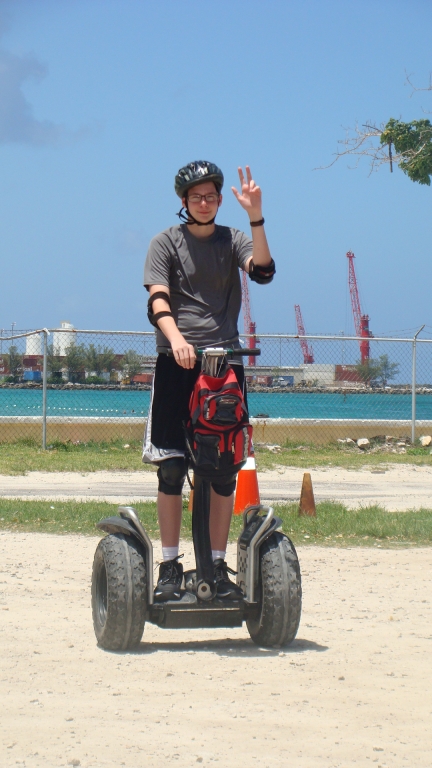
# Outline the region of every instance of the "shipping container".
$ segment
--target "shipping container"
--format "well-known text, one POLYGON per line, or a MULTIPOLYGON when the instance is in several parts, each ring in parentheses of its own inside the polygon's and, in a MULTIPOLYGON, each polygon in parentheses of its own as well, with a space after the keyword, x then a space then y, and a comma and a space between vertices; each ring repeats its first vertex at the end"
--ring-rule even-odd
POLYGON ((336 382, 343 382, 364 383, 364 380, 361 375, 357 369, 357 366, 351 365, 336 365, 336 373, 335 378, 336 382))
POLYGON ((143 374, 138 374, 132 377, 132 383, 138 384, 151 384, 153 379, 153 374, 149 373, 141 373, 143 374))
POLYGON ((23 381, 33 381, 38 382, 42 381, 42 375, 41 371, 35 370, 36 371, 27 370, 29 371, 24 371, 23 377, 23 381))
POLYGON ((256 378, 256 384, 262 386, 271 387, 273 383, 273 377, 270 375, 257 375, 256 378))

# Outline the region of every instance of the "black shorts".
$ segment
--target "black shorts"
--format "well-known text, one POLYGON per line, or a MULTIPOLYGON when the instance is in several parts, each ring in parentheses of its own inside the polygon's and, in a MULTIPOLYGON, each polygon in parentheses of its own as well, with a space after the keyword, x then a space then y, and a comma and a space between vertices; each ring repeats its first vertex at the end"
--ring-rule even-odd
MULTIPOLYGON (((151 404, 149 416, 151 420, 149 435, 152 445, 163 452, 183 454, 186 452, 184 425, 189 420, 189 401, 193 388, 201 370, 201 361, 197 361, 193 369, 185 369, 178 365, 173 358, 163 354, 159 354, 156 363, 151 404)), ((234 363, 232 367, 244 395, 245 403, 247 408, 247 398, 243 365, 234 363)))

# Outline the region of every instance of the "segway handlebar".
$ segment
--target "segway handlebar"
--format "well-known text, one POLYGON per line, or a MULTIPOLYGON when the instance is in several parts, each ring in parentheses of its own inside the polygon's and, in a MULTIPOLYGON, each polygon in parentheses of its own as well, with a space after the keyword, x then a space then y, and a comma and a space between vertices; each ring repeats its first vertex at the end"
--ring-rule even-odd
MULTIPOLYGON (((261 350, 258 348, 245 348, 241 347, 237 348, 210 347, 204 348, 199 348, 194 345, 195 353, 198 358, 202 357, 204 353, 210 356, 220 356, 225 355, 229 357, 240 356, 252 356, 256 357, 261 354, 261 350)), ((167 348, 163 353, 171 357, 173 356, 173 350, 167 348)))

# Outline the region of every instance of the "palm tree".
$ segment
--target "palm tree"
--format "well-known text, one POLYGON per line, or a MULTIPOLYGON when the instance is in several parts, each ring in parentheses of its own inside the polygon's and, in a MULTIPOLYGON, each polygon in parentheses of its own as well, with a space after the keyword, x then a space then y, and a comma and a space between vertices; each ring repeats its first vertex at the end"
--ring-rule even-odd
POLYGON ((65 353, 64 364, 68 371, 68 377, 70 382, 75 383, 81 383, 85 381, 86 351, 85 347, 82 345, 77 345, 73 343, 66 348, 65 353))
POLYGON ((50 375, 51 382, 61 382, 62 378, 62 370, 64 366, 64 359, 60 356, 56 354, 53 344, 47 345, 47 369, 50 375))
POLYGON ((10 376, 16 384, 23 371, 23 356, 19 354, 16 346, 12 345, 9 348, 9 353, 6 357, 10 376))
POLYGON ((123 356, 123 358, 121 362, 121 366, 123 371, 129 379, 131 381, 135 375, 141 372, 142 364, 142 356, 133 350, 128 350, 123 356))
POLYGON ((104 371, 109 373, 117 367, 117 356, 111 348, 104 346, 106 347, 95 346, 94 344, 90 344, 86 350, 86 368, 88 372, 93 373, 93 371, 98 378, 104 371))

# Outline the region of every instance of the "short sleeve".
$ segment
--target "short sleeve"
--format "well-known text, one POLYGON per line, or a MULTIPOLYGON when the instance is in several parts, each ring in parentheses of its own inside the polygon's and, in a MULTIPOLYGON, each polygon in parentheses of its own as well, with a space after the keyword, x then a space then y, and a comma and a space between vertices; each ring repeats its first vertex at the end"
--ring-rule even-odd
POLYGON ((233 230, 233 244, 238 265, 241 269, 245 270, 246 263, 253 253, 253 244, 251 238, 244 233, 238 230, 233 230))
POLYGON ((144 285, 148 290, 150 285, 164 285, 169 287, 170 281, 171 257, 169 240, 165 234, 161 233, 152 239, 149 246, 144 268, 144 285))

